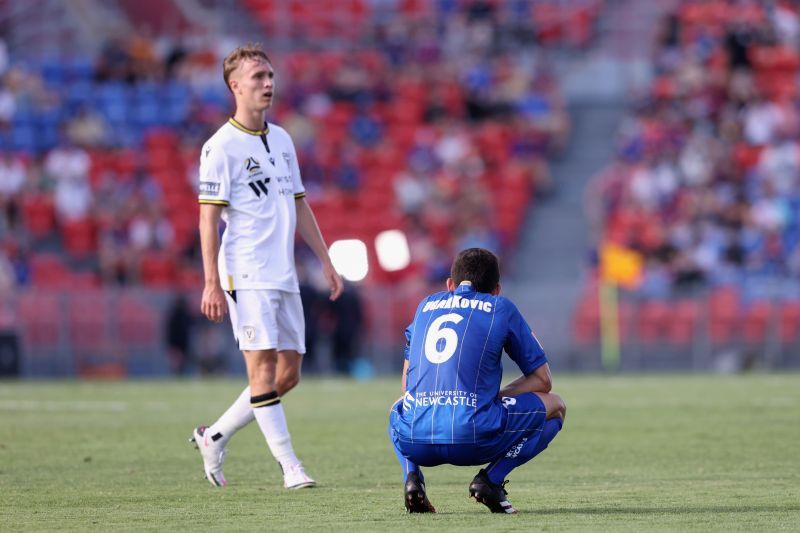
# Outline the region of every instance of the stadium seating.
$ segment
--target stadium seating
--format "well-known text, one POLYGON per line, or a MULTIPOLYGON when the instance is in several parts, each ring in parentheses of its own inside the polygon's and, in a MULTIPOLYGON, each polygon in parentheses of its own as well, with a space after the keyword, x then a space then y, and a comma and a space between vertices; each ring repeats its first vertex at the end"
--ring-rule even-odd
MULTIPOLYGON (((777 24, 776 10, 787 10, 782 15, 797 18, 796 6, 717 0, 684 0, 670 10, 672 28, 668 35, 659 35, 652 66, 655 74, 647 95, 635 101, 620 137, 618 158, 596 180, 603 191, 598 208, 604 214, 602 240, 636 251, 644 260, 641 287, 623 290, 624 296, 638 302, 638 327, 629 340, 657 347, 661 342, 687 346, 698 342, 716 353, 745 347, 761 354, 772 351, 777 339, 787 347, 794 337, 797 279, 795 260, 800 249, 800 219, 794 187, 798 164, 790 157, 797 149, 797 77, 800 72, 800 56, 796 45, 777 24), (785 213, 784 217, 768 219, 769 214, 785 213), (703 159, 705 167, 690 163, 703 159), (691 71, 698 75, 689 80, 686 74, 691 71), (786 300, 776 295, 784 291, 786 300), (767 279, 773 288, 765 289, 767 279)), ((592 313, 579 304, 573 317, 577 332, 590 339, 592 313)))

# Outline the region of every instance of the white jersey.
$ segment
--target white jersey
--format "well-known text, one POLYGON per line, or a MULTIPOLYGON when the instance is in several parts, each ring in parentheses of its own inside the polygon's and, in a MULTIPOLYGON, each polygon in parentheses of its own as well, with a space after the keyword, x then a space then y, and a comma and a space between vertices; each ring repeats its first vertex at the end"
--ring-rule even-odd
POLYGON ((270 289, 294 292, 300 292, 294 264, 294 246, 296 222, 295 199, 305 196, 294 146, 289 134, 282 128, 270 123, 261 131, 247 129, 231 118, 203 146, 200 157, 199 203, 223 205, 222 217, 227 225, 221 241, 218 263, 222 289, 226 290, 247 289, 270 289))

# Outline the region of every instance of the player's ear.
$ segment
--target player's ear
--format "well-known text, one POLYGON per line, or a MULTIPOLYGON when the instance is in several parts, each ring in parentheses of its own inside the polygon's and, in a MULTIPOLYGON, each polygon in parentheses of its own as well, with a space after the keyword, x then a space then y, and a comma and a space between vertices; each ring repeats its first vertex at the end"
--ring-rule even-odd
POLYGON ((446 284, 447 290, 451 292, 455 290, 455 284, 452 278, 449 277, 446 282, 446 284))
POLYGON ((501 290, 501 284, 498 282, 496 286, 491 292, 492 295, 497 296, 500 294, 501 290))

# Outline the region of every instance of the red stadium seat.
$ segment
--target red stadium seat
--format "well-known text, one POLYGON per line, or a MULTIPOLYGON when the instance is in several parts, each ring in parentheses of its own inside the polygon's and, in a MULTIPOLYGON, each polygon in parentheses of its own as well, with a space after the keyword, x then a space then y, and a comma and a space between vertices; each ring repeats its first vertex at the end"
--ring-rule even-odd
POLYGON ((697 329, 700 314, 698 301, 692 300, 681 300, 674 303, 671 307, 670 319, 667 324, 667 333, 670 343, 679 346, 688 346, 693 342, 697 329))
POLYGON ((26 290, 20 296, 18 307, 19 318, 22 334, 26 347, 33 349, 58 347, 61 342, 61 324, 64 316, 60 309, 58 297, 50 291, 26 290))
POLYGON ((663 301, 658 300, 654 301, 645 301, 640 304, 637 315, 638 327, 638 337, 640 341, 646 344, 656 344, 663 340, 666 334, 666 326, 670 319, 671 312, 669 303, 663 301))
POLYGON ((156 347, 161 340, 160 317, 158 311, 142 299, 127 292, 122 292, 117 302, 118 331, 120 341, 127 347, 156 347))
POLYGON ((89 218, 83 218, 83 219, 71 221, 66 221, 61 224, 61 230, 62 240, 65 250, 74 257, 84 257, 95 251, 96 247, 96 228, 93 220, 89 218))
POLYGON ((596 291, 587 291, 579 302, 573 317, 572 326, 572 332, 575 340, 580 344, 587 344, 595 342, 599 339, 600 320, 599 307, 596 291))
POLYGON ((23 219, 26 227, 31 236, 36 239, 40 239, 49 235, 55 227, 55 212, 52 197, 45 194, 34 194, 24 196, 21 204, 23 219))
POLYGON ((104 349, 109 346, 112 338, 111 325, 114 314, 109 301, 109 292, 102 290, 78 290, 67 293, 67 306, 69 330, 71 341, 77 352, 87 352, 104 349))
POLYGON ((140 279, 144 285, 152 287, 169 287, 174 283, 176 273, 175 262, 172 256, 163 252, 148 252, 142 259, 140 267, 140 279))
POLYGON ((774 313, 774 308, 771 302, 767 301, 756 301, 749 304, 743 311, 743 326, 742 331, 745 342, 752 343, 761 343, 765 341, 767 337, 774 313))
POLYGON ((795 343, 800 341, 800 301, 786 301, 780 306, 779 325, 780 340, 785 345, 795 343))
POLYGON ((739 294, 737 289, 730 287, 716 289, 709 298, 709 334, 713 344, 717 345, 726 344, 734 341, 738 337, 740 321, 739 294))
POLYGON ((72 274, 60 255, 50 253, 34 254, 30 259, 30 266, 32 283, 34 287, 49 288, 69 288, 72 274))

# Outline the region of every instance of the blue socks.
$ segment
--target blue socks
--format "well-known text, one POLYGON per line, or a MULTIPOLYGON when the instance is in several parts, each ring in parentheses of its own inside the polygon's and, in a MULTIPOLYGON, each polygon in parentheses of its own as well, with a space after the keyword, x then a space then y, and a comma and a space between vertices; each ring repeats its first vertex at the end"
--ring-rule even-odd
POLYGON ((424 477, 421 470, 418 465, 417 465, 404 456, 397 446, 396 442, 392 435, 392 429, 390 426, 389 431, 389 435, 392 442, 394 452, 403 470, 403 483, 405 483, 408 475, 411 472, 416 472, 419 476, 420 480, 424 482, 424 477))
POLYGON ((501 484, 509 473, 515 468, 529 461, 546 449, 549 444, 555 437, 561 429, 563 425, 563 419, 559 418, 547 419, 538 440, 534 440, 524 439, 518 443, 504 456, 487 466, 486 471, 491 482, 497 484, 501 484))

